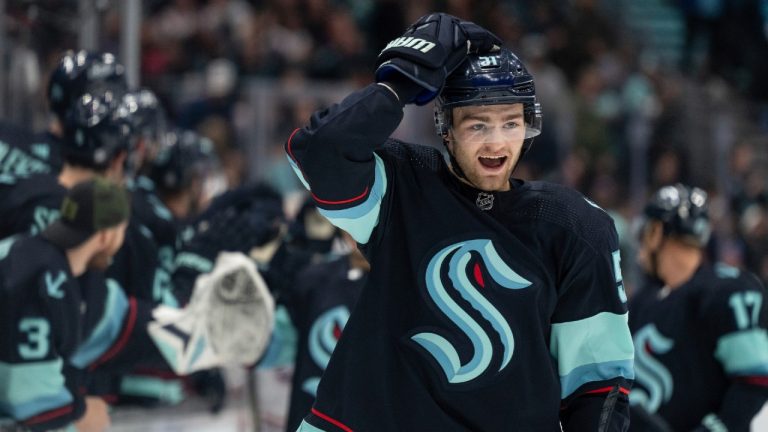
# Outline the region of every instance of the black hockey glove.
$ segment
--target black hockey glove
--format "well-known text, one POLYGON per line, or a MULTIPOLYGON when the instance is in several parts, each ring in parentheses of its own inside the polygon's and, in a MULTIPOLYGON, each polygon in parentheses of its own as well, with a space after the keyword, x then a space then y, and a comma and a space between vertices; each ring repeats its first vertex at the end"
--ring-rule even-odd
POLYGON ((422 17, 409 27, 402 36, 392 41, 379 53, 375 78, 377 82, 397 80, 396 74, 401 74, 421 87, 421 91, 413 97, 409 97, 401 102, 424 105, 434 99, 443 87, 446 77, 462 63, 469 52, 488 52, 499 48, 502 44, 501 40, 492 33, 475 24, 444 13, 433 13, 422 17))
POLYGON ((192 251, 212 260, 222 251, 239 251, 247 254, 251 248, 262 245, 274 239, 280 234, 284 219, 281 197, 268 187, 261 185, 245 186, 226 192, 215 199, 209 208, 197 220, 193 225, 195 231, 194 235, 183 248, 192 251))

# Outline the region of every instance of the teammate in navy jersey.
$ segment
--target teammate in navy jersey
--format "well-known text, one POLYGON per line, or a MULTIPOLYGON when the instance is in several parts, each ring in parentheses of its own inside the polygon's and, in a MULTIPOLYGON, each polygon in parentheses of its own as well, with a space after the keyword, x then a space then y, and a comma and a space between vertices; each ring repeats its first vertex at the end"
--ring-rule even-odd
MULTIPOLYGON (((102 400, 81 395, 82 375, 69 368, 73 363, 82 366, 99 361, 120 345, 115 338, 104 337, 109 333, 120 333, 121 313, 130 308, 125 299, 108 292, 110 313, 117 315, 117 321, 107 321, 91 334, 83 334, 83 321, 89 307, 96 307, 88 299, 96 294, 85 289, 77 280, 89 270, 103 271, 122 243, 129 214, 129 199, 124 190, 102 179, 76 185, 65 200, 66 214, 38 236, 17 236, 4 240, 0 247, 0 292, 3 324, 0 328, 0 371, 4 378, 0 387, 0 413, 10 416, 33 430, 63 427, 77 419, 103 429, 109 422, 102 400)), ((145 350, 140 346, 131 346, 135 349, 145 350)), ((149 340, 143 346, 151 347, 149 340)))
POLYGON ((333 258, 328 261, 308 266, 297 275, 295 282, 282 293, 281 300, 286 306, 292 323, 296 329, 298 336, 298 341, 286 431, 295 431, 305 415, 309 413, 315 398, 318 384, 332 353, 363 287, 370 267, 360 251, 356 249, 354 242, 347 234, 342 237, 352 250, 348 255, 333 258))
POLYGON ((673 430, 678 431, 748 431, 753 418, 768 399, 768 314, 765 303, 765 290, 754 275, 722 264, 710 265, 704 262, 704 251, 710 235, 706 193, 700 189, 678 184, 659 189, 645 208, 637 260, 651 281, 629 301, 630 323, 636 350, 636 386, 630 397, 633 410, 643 410, 656 426, 634 423, 630 430, 643 431, 673 430))
POLYGON ((15 179, 37 174, 58 175, 63 165, 61 147, 68 111, 76 100, 87 92, 99 92, 107 89, 123 94, 127 89, 123 66, 118 62, 113 54, 71 50, 64 53, 49 78, 46 94, 51 115, 47 130, 43 133, 33 133, 23 128, 5 123, 0 126, 0 183, 12 183, 15 179))
POLYGON ((286 144, 287 157, 326 218, 355 237, 371 264, 371 273, 319 385, 315 402, 299 431, 561 431, 621 431, 628 427, 628 395, 633 377, 633 349, 620 270, 617 234, 609 215, 575 191, 552 184, 511 179, 512 171, 541 128, 541 109, 535 98, 534 81, 518 58, 485 29, 445 14, 425 15, 379 54, 376 83, 354 92, 338 104, 312 114, 309 125, 293 131, 286 144), (450 166, 436 149, 399 142, 389 138, 401 121, 405 103, 425 104, 437 97, 436 125, 450 155, 450 166))

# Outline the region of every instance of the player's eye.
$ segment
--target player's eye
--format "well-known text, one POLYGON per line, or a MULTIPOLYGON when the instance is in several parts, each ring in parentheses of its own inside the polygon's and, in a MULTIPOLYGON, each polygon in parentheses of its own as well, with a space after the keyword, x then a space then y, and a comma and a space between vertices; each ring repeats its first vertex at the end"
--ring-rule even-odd
POLYGON ((470 125, 469 124, 469 129, 473 131, 480 131, 484 129, 485 129, 485 125, 481 123, 475 123, 470 125))
POLYGON ((509 129, 513 129, 521 126, 521 124, 519 122, 515 121, 510 121, 505 124, 505 127, 509 129))

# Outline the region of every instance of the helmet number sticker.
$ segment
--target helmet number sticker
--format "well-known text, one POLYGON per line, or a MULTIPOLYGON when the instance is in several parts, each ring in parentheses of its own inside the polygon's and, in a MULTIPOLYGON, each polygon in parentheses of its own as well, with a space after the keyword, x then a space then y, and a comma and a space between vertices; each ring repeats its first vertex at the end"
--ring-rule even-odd
POLYGON ((499 64, 498 60, 498 56, 479 56, 479 62, 480 66, 484 68, 489 67, 497 67, 499 64))

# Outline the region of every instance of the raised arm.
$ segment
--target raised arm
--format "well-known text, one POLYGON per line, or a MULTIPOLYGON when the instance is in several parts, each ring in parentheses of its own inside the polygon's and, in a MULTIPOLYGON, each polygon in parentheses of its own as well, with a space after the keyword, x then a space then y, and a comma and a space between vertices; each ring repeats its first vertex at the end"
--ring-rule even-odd
POLYGON ((500 44, 498 38, 476 25, 446 14, 439 13, 423 16, 407 29, 403 36, 392 41, 379 54, 375 78, 377 82, 351 94, 339 103, 313 114, 308 126, 293 131, 285 146, 289 161, 304 185, 311 193, 321 213, 335 225, 349 232, 358 243, 366 244, 379 221, 381 204, 388 187, 386 168, 374 150, 385 142, 398 126, 403 116, 402 106, 409 103, 426 104, 436 97, 442 88, 446 77, 461 64, 470 50, 487 51, 500 44))
POLYGON ((383 84, 373 84, 351 94, 340 103, 312 114, 309 125, 292 133, 285 146, 289 161, 304 185, 309 190, 321 213, 337 226, 347 231, 361 244, 367 243, 373 230, 378 223, 380 206, 387 189, 387 177, 383 161, 373 151, 385 142, 402 120, 402 106, 393 90, 383 84))

